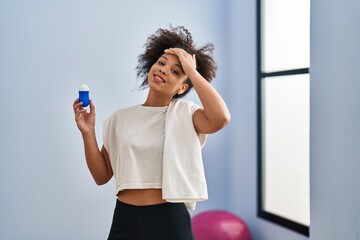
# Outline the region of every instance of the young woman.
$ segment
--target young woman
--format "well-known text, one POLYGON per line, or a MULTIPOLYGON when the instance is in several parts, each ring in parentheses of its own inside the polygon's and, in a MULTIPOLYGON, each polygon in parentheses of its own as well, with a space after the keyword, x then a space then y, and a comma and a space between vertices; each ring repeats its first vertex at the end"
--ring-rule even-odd
POLYGON ((207 190, 201 155, 201 149, 205 141, 206 135, 221 130, 230 120, 230 112, 219 93, 209 83, 215 77, 216 66, 212 56, 214 47, 210 43, 201 48, 196 48, 191 35, 185 27, 170 27, 170 29, 159 29, 147 39, 144 53, 138 57, 137 75, 142 81, 141 87, 149 87, 147 98, 144 103, 117 111, 103 123, 103 147, 99 149, 95 134, 95 105, 91 100, 89 113, 83 107, 77 98, 73 105, 75 120, 83 138, 87 165, 97 185, 106 184, 114 175, 116 183, 117 200, 108 240, 128 239, 133 240, 151 239, 162 240, 188 240, 193 239, 190 216, 187 208, 194 209, 196 201, 207 200, 207 190), (200 99, 202 107, 190 101, 179 100, 194 88, 200 99))

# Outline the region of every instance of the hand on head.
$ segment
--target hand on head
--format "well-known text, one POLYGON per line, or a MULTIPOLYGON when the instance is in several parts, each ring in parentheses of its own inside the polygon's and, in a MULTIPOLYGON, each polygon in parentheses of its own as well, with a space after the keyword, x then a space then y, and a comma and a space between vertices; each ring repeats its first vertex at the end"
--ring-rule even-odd
POLYGON ((169 48, 164 51, 165 53, 172 54, 176 55, 178 57, 182 67, 186 75, 189 75, 192 71, 196 71, 196 59, 195 54, 192 55, 180 48, 169 48))

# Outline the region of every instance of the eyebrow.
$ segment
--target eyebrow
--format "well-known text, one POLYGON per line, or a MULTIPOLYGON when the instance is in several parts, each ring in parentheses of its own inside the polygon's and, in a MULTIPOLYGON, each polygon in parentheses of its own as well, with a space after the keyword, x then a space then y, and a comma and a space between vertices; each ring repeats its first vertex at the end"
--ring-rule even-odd
MULTIPOLYGON (((181 70, 184 74, 184 71, 181 65, 176 63, 174 65, 178 66, 181 70)), ((164 55, 162 55, 161 58, 165 58, 167 60, 169 59, 164 55)))

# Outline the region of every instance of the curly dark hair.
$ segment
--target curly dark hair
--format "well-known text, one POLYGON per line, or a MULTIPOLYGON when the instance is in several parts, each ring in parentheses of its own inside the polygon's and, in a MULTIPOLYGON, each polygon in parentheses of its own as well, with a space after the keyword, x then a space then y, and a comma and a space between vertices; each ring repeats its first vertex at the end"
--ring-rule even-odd
MULTIPOLYGON (((164 50, 170 48, 182 48, 190 54, 195 54, 196 58, 197 71, 210 83, 216 75, 217 66, 213 58, 214 45, 212 43, 208 43, 200 48, 196 48, 190 32, 183 26, 174 27, 170 26, 170 29, 165 29, 159 28, 153 35, 149 36, 144 46, 145 50, 142 54, 138 56, 138 64, 136 68, 137 72, 137 78, 142 80, 140 87, 143 89, 148 87, 148 82, 147 75, 151 68, 164 53, 164 50)), ((184 97, 192 88, 193 86, 189 78, 184 81, 190 86, 184 93, 173 96, 173 99, 184 97)))

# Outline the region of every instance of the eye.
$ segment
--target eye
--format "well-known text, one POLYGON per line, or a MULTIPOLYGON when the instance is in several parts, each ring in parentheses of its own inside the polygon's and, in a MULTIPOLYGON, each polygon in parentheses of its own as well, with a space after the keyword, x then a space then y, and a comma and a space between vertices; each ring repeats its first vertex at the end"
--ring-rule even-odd
POLYGON ((158 64, 164 66, 165 64, 163 61, 159 60, 158 59, 158 64))
POLYGON ((179 75, 179 72, 176 70, 172 70, 172 71, 175 75, 179 75))

